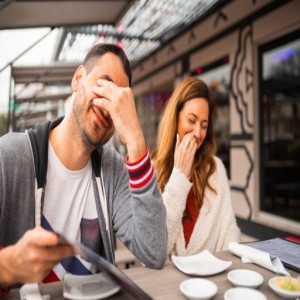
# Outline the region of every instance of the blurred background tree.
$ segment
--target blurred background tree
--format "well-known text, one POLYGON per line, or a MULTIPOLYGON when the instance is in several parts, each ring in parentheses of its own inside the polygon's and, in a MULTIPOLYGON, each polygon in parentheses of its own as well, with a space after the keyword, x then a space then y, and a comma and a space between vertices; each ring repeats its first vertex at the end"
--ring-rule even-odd
POLYGON ((1 136, 7 133, 7 115, 5 114, 0 114, 0 136, 1 136))

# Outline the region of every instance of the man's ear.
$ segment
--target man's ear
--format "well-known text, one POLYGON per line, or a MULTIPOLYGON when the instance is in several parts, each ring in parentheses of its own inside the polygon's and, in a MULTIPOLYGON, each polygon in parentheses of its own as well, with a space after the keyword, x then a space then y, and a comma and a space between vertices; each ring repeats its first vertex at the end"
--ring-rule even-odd
POLYGON ((77 92, 79 86, 82 79, 84 73, 84 69, 83 65, 79 65, 73 76, 71 84, 72 90, 73 92, 77 92))

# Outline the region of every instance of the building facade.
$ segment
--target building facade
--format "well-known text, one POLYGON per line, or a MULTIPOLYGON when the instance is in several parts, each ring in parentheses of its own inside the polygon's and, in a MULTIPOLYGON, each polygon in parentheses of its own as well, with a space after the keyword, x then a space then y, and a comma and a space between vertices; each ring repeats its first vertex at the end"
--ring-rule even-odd
POLYGON ((300 136, 300 1, 244 0, 226 2, 219 10, 207 16, 199 23, 193 24, 180 35, 172 40, 165 46, 138 64, 133 70, 133 87, 138 111, 147 142, 152 150, 155 144, 158 123, 165 104, 176 84, 186 76, 198 76, 204 79, 210 87, 217 106, 215 122, 218 151, 217 155, 222 158, 227 169, 231 187, 233 204, 239 225, 244 233, 262 239, 274 236, 300 235, 300 136))

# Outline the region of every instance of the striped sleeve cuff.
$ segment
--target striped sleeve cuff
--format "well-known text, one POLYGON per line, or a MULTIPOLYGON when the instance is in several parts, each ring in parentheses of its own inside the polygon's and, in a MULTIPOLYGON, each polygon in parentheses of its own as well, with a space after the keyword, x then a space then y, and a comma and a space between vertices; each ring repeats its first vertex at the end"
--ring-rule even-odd
POLYGON ((146 185, 151 179, 154 173, 151 161, 148 146, 145 153, 141 159, 136 162, 132 163, 129 163, 127 155, 126 160, 127 167, 129 174, 130 187, 133 188, 140 188, 146 185))

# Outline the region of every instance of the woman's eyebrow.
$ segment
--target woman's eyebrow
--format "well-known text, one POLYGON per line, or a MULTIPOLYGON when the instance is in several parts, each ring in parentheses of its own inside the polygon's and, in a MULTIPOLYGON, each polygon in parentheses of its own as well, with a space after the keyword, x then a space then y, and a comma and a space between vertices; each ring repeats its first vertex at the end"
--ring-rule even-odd
MULTIPOLYGON (((192 112, 191 112, 187 114, 190 115, 191 115, 198 119, 198 116, 192 112)), ((208 119, 204 119, 206 120, 202 120, 208 122, 208 119)))
POLYGON ((195 117, 195 118, 199 118, 193 113, 191 112, 187 114, 190 115, 191 115, 195 117))

